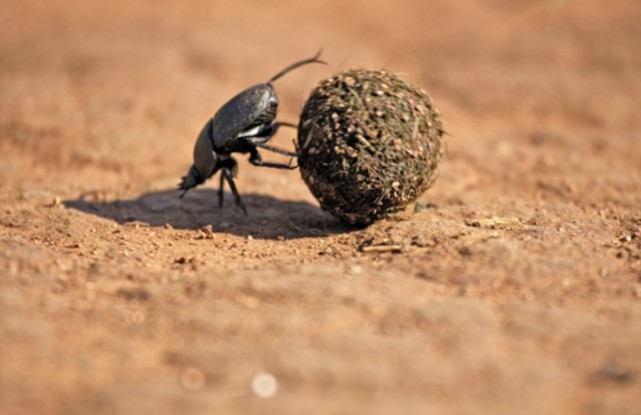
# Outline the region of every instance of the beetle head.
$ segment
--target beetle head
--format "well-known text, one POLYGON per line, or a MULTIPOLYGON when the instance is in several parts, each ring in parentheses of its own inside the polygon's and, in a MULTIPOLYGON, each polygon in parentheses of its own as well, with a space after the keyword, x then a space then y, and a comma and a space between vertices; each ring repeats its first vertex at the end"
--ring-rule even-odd
POLYGON ((184 191, 180 196, 181 198, 184 197, 188 190, 199 185, 203 183, 204 181, 202 177, 195 166, 196 165, 192 165, 189 170, 186 176, 183 176, 180 184, 179 182, 178 189, 184 191))
POLYGON ((215 170, 218 157, 213 148, 211 133, 212 124, 212 120, 209 120, 202 130, 196 142, 193 153, 194 163, 191 167, 186 176, 182 177, 182 181, 179 185, 179 189, 185 190, 181 197, 185 195, 188 190, 201 184, 213 174, 215 170))

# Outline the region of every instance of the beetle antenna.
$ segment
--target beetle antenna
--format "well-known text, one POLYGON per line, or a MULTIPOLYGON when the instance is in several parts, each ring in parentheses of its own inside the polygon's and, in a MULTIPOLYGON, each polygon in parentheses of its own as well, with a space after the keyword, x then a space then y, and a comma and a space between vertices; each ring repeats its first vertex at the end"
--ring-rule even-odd
POLYGON ((314 63, 327 64, 326 62, 319 59, 323 49, 321 48, 314 57, 299 61, 292 64, 283 69, 271 78, 268 82, 269 85, 283 76, 293 70, 299 67, 307 64, 314 63))

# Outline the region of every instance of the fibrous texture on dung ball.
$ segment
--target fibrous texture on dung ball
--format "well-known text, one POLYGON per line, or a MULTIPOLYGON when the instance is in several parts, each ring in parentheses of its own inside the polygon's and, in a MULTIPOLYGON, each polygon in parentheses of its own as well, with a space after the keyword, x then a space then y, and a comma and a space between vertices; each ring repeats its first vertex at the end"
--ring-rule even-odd
POLYGON ((360 70, 342 72, 321 82, 312 92, 303 109, 298 130, 299 164, 302 177, 324 210, 353 225, 367 225, 389 214, 405 208, 434 183, 443 145, 442 139, 443 131, 438 113, 427 94, 391 73, 381 70, 360 70))

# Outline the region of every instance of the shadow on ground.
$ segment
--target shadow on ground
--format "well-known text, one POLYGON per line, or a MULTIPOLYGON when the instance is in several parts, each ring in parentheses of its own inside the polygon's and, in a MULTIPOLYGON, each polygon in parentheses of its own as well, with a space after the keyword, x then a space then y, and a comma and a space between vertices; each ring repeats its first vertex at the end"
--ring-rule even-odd
POLYGON ((174 190, 161 191, 146 193, 135 199, 110 201, 106 202, 90 200, 84 197, 64 202, 65 206, 87 213, 110 219, 122 224, 138 221, 156 227, 169 225, 177 229, 199 229, 207 225, 212 225, 215 232, 220 232, 265 239, 315 237, 350 231, 350 229, 318 207, 303 201, 283 201, 266 195, 250 194, 243 194, 243 200, 247 206, 248 215, 244 214, 233 202, 233 197, 230 192, 225 194, 225 207, 218 208, 218 196, 216 191, 209 189, 198 189, 189 193, 182 200, 178 196, 178 192, 174 190))

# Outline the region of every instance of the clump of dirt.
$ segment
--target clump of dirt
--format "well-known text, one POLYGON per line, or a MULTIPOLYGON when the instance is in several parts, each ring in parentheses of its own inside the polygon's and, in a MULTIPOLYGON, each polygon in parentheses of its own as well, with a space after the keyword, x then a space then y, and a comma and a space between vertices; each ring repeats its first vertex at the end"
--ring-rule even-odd
POLYGON ((390 214, 401 210, 416 199, 435 182, 436 172, 443 150, 443 129, 439 114, 427 93, 389 72, 382 70, 357 69, 343 72, 323 81, 312 91, 301 113, 298 133, 299 165, 303 179, 319 202, 322 208, 351 225, 366 226, 390 214))

